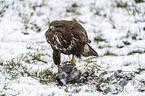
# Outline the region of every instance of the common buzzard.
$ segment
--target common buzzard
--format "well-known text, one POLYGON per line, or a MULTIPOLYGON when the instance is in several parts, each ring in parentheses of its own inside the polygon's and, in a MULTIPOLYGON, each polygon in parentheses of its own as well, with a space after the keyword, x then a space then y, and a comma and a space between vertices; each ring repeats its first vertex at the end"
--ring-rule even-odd
POLYGON ((52 21, 49 26, 49 29, 47 30, 45 35, 48 43, 50 44, 53 50, 53 60, 56 65, 58 65, 58 73, 59 73, 61 57, 60 55, 61 53, 69 55, 72 54, 73 56, 71 62, 73 63, 74 54, 77 57, 81 57, 81 55, 86 56, 98 56, 97 52, 88 44, 90 40, 88 38, 87 33, 83 27, 77 22, 75 21, 71 21, 61 20, 59 21, 52 21))

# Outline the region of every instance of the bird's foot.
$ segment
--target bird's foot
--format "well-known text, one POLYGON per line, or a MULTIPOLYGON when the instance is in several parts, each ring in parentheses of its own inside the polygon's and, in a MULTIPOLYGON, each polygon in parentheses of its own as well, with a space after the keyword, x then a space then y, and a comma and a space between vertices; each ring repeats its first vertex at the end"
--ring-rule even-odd
POLYGON ((72 64, 76 65, 77 64, 72 61, 66 61, 72 64))
POLYGON ((66 61, 72 64, 76 65, 74 62, 74 56, 73 54, 71 61, 66 61))

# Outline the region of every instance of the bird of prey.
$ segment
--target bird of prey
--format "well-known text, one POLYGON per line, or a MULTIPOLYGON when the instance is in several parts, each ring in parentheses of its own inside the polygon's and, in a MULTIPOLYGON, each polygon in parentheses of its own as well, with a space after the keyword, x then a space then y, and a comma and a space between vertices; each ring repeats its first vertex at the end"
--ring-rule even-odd
POLYGON ((45 34, 47 42, 50 44, 53 50, 53 60, 56 66, 57 64, 58 68, 58 72, 59 74, 61 58, 61 53, 69 55, 72 54, 72 60, 69 62, 73 62, 72 63, 75 64, 73 61, 74 57, 75 56, 80 58, 82 55, 86 57, 89 56, 98 56, 98 54, 88 43, 91 41, 88 38, 86 30, 81 26, 78 22, 74 21, 58 20, 60 21, 55 20, 57 21, 52 21, 49 26, 49 28, 46 32, 45 34))

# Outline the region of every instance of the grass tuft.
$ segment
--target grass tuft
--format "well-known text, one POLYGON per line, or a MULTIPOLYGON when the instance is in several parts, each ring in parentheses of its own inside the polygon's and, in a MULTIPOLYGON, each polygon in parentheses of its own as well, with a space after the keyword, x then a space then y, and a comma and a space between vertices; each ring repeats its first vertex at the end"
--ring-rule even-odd
POLYGON ((122 42, 126 45, 130 45, 131 43, 128 41, 124 41, 122 42))
POLYGON ((94 42, 101 42, 105 41, 106 43, 106 39, 103 38, 99 36, 94 38, 94 42))
POLYGON ((127 2, 123 2, 122 0, 117 1, 119 0, 115 1, 116 3, 116 7, 127 8, 128 7, 128 3, 127 2))
POLYGON ((3 0, 1 0, 0 3, 0 17, 3 17, 4 16, 6 11, 9 7, 9 5, 5 3, 7 2, 3 0))
POLYGON ((113 53, 108 50, 107 51, 103 56, 119 56, 117 54, 113 53))
POLYGON ((137 53, 141 54, 145 53, 145 50, 134 50, 130 52, 126 55, 133 55, 137 53))
POLYGON ((140 3, 145 2, 144 0, 135 0, 135 3, 140 3))

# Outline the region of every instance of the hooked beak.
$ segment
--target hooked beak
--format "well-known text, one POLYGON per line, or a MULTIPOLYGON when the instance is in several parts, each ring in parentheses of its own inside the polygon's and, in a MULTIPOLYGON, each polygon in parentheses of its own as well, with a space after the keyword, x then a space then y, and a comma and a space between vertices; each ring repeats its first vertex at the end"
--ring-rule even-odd
POLYGON ((51 31, 55 31, 55 30, 54 26, 50 26, 49 29, 51 31))

